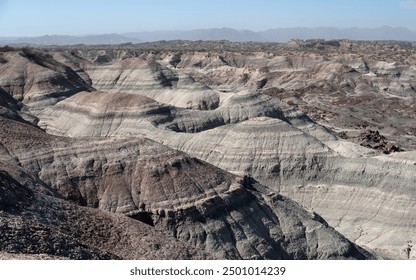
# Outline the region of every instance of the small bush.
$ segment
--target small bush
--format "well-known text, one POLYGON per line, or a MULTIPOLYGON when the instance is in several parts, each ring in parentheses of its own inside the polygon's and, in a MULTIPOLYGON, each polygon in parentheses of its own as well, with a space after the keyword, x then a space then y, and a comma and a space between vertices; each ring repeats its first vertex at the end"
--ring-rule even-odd
POLYGON ((23 49, 22 47, 22 51, 25 56, 29 57, 33 57, 35 54, 34 50, 28 47, 24 47, 23 49))
POLYGON ((0 52, 9 52, 16 51, 16 49, 7 45, 6 46, 0 47, 0 52))

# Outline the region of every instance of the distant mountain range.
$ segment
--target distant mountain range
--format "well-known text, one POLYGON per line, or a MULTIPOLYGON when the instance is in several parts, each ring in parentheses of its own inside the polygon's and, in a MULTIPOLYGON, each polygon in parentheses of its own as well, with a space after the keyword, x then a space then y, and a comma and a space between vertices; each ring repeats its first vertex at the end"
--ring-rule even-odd
POLYGON ((134 38, 129 38, 125 36, 118 34, 104 34, 102 35, 91 35, 79 36, 57 35, 48 35, 36 37, 0 37, 0 44, 21 45, 29 44, 32 45, 72 45, 83 44, 88 45, 111 44, 121 44, 130 42, 133 43, 138 43, 142 41, 134 38))
POLYGON ((338 39, 365 40, 387 40, 412 41, 416 41, 416 33, 405 28, 398 27, 398 28, 387 27, 373 28, 353 28, 341 29, 333 27, 320 27, 316 28, 281 28, 271 29, 264 31, 256 32, 248 30, 238 30, 227 28, 222 28, 204 29, 185 31, 166 31, 146 32, 126 33, 121 35, 145 41, 176 40, 225 40, 241 42, 248 41, 271 42, 286 42, 292 39, 327 39, 325 40, 338 39))
POLYGON ((88 45, 107 44, 118 44, 148 42, 166 40, 226 40, 238 42, 250 41, 265 42, 286 42, 292 39, 323 39, 327 40, 336 39, 365 40, 386 40, 409 41, 416 41, 416 32, 400 27, 393 28, 385 26, 378 28, 347 28, 343 29, 332 27, 304 28, 279 28, 256 32, 248 30, 239 30, 228 28, 223 28, 201 29, 185 31, 165 31, 143 32, 134 32, 119 34, 89 35, 81 36, 52 35, 48 35, 37 37, 0 37, 0 44, 23 44, 46 45, 69 45, 84 44, 88 45))

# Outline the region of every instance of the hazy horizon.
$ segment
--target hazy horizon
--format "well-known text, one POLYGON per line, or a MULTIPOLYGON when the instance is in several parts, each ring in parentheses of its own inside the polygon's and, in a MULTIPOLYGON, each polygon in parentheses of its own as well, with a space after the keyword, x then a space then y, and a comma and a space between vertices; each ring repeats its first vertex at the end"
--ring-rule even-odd
POLYGON ((0 37, 31 37, 47 35, 64 35, 79 36, 88 35, 154 31, 183 31, 201 29, 221 28, 225 27, 238 30, 250 30, 256 32, 277 28, 302 28, 333 27, 341 29, 356 28, 402 27, 412 31, 416 31, 416 0, 388 0, 384 1, 370 0, 342 0, 338 1, 322 0, 311 1, 303 0, 258 0, 254 1, 244 0, 222 0, 200 1, 182 0, 170 1, 166 0, 148 1, 118 0, 120 1, 75 0, 68 2, 48 0, 31 1, 27 0, 0 0, 0 37))
MULTIPOLYGON (((96 33, 74 34, 61 34, 57 33, 45 34, 34 35, 8 36, 4 36, 0 34, 0 37, 5 38, 35 38, 47 36, 57 36, 80 37, 96 36, 109 35, 120 35, 128 37, 127 35, 133 33, 154 33, 182 32, 189 32, 201 30, 212 30, 219 29, 217 30, 226 29, 235 30, 240 32, 245 31, 251 31, 257 33, 265 32, 269 30, 284 29, 301 29, 305 28, 313 30, 313 29, 326 28, 335 28, 338 30, 361 29, 366 29, 368 28, 362 27, 358 27, 354 26, 342 28, 340 28, 333 26, 326 26, 308 27, 304 26, 282 27, 272 27, 267 29, 261 30, 256 31, 248 29, 237 29, 224 26, 222 27, 203 28, 187 29, 168 29, 148 31, 149 30, 135 31, 122 32, 118 33, 117 32, 107 33, 96 33)), ((412 32, 416 32, 416 30, 412 30, 408 28, 400 26, 379 26, 372 28, 370 27, 367 29, 392 28, 394 29, 399 28, 403 28, 412 32)))

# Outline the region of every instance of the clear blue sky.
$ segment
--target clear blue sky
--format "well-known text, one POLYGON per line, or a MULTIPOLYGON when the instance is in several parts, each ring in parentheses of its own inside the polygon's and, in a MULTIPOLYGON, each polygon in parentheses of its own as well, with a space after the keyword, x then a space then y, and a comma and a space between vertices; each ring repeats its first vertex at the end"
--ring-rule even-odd
POLYGON ((316 27, 320 26, 349 27, 374 27, 389 26, 396 27, 400 26, 416 31, 416 0, 118 0, 114 1, 104 0, 74 0, 70 1, 52 0, 0 0, 0 36, 35 36, 49 34, 72 35, 116 33, 143 31, 168 30, 186 30, 203 28, 224 27, 257 31, 280 27, 316 27))

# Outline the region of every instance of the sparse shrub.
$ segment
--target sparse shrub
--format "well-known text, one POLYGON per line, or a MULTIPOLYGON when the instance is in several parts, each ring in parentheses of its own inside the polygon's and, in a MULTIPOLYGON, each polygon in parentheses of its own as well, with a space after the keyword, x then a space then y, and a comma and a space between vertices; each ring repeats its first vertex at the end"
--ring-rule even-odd
POLYGON ((42 51, 27 47, 21 49, 21 51, 20 55, 27 58, 28 59, 32 62, 47 68, 56 68, 55 70, 57 70, 57 63, 52 57, 51 55, 42 51))
POLYGON ((181 54, 175 54, 171 59, 171 61, 169 62, 172 66, 176 67, 181 61, 181 54))
POLYGON ((0 52, 4 52, 2 53, 16 51, 16 49, 7 45, 6 46, 0 47, 0 52))
POLYGON ((21 49, 20 55, 24 57, 25 57, 31 61, 35 63, 42 64, 42 60, 34 49, 27 47, 25 47, 21 49))
POLYGON ((22 51, 25 56, 29 58, 35 56, 35 51, 31 48, 27 47, 23 47, 25 48, 22 48, 22 51))

